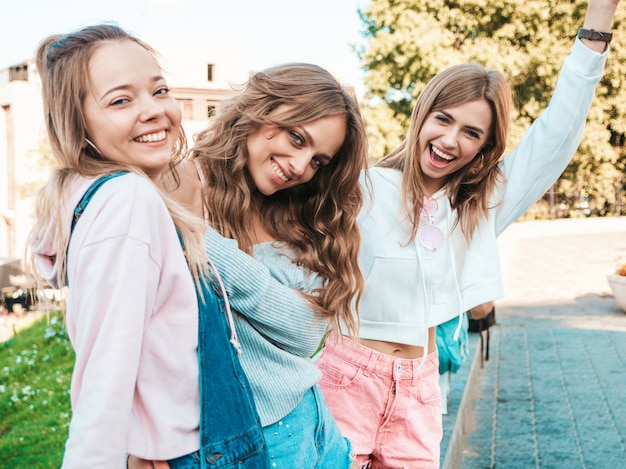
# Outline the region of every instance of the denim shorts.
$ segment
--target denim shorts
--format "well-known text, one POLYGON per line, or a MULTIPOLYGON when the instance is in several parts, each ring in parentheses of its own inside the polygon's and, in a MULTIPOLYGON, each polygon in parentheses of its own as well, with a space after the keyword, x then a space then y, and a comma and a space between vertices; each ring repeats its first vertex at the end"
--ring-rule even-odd
POLYGON ((353 343, 342 337, 336 342, 332 335, 326 341, 322 352, 316 364, 323 373, 319 386, 343 434, 350 438, 359 467, 372 469, 393 467, 406 469, 439 468, 442 432, 442 414, 437 352, 430 352, 422 364, 422 358, 410 359, 399 359, 353 343))
POLYGON ((270 467, 278 469, 348 469, 352 463, 351 448, 350 442, 342 435, 325 402, 322 394, 317 386, 305 393, 299 405, 285 417, 277 422, 263 428, 270 459, 270 467))
MULTIPOLYGON (((249 453, 244 460, 230 460, 221 457, 215 458, 213 454, 207 455, 207 460, 202 464, 199 451, 167 461, 171 469, 199 469, 203 467, 209 468, 232 469, 262 469, 267 467, 267 455, 262 449, 251 448, 253 452, 249 453)), ((241 443, 237 441, 238 449, 241 452, 241 443)), ((223 456, 229 456, 228 454, 223 456)))

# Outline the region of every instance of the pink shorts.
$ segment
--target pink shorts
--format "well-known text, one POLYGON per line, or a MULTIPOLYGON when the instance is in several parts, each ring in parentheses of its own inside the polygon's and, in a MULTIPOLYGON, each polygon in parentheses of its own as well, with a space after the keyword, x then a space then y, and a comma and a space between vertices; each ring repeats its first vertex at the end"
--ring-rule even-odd
POLYGON ((437 352, 430 353, 419 369, 422 358, 412 359, 398 359, 355 344, 343 337, 336 341, 336 335, 330 335, 317 362, 323 376, 319 384, 327 403, 343 434, 350 440, 360 468, 391 468, 395 469, 440 468, 440 446, 442 435, 442 414, 437 352))

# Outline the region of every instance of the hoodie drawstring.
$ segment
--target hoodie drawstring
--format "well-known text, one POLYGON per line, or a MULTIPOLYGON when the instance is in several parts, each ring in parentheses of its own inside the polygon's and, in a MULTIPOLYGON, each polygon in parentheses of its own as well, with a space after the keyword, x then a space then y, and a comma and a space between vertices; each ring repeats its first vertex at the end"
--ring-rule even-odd
POLYGON ((238 355, 242 355, 242 349, 237 337, 232 311, 229 303, 228 296, 225 289, 223 282, 220 275, 218 271, 210 259, 208 259, 208 263, 214 275, 218 282, 224 303, 225 308, 229 326, 231 334, 230 343, 234 346, 236 350, 238 355))

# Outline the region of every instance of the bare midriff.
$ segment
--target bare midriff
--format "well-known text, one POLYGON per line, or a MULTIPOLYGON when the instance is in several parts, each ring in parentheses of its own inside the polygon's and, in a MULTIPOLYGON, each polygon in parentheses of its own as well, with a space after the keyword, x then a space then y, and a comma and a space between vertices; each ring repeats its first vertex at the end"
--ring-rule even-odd
MULTIPOLYGON (((360 338, 360 344, 378 352, 398 358, 405 359, 413 359, 422 357, 424 352, 424 347, 384 341, 360 338)), ((428 334, 428 353, 433 353, 436 349, 436 327, 430 327, 428 334)))

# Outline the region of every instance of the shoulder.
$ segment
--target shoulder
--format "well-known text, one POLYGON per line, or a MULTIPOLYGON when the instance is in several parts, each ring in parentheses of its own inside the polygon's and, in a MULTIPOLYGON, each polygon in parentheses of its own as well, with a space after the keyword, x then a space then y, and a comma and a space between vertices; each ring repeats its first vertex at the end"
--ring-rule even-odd
POLYGON ((364 187, 369 196, 370 199, 383 198, 392 197, 395 201, 395 199, 400 196, 402 187, 402 172, 398 170, 389 168, 373 167, 368 170, 368 174, 364 179, 364 187))
POLYGON ((165 189, 171 196, 197 216, 204 217, 202 205, 202 181, 200 175, 200 169, 197 165, 195 160, 191 159, 187 159, 179 163, 175 169, 179 181, 178 185, 175 181, 173 175, 169 174, 164 178, 163 184, 165 189))
POLYGON ((151 203, 158 202, 162 203, 162 199, 154 183, 146 177, 130 172, 115 178, 113 178, 106 182, 99 191, 106 195, 111 199, 122 199, 129 203, 129 198, 136 202, 140 202, 151 203))
POLYGON ((390 185, 398 187, 401 186, 402 180, 402 172, 398 170, 390 168, 377 167, 373 167, 368 170, 370 179, 372 180, 375 185, 390 185))
POLYGON ((73 238, 78 238, 77 245, 95 244, 111 240, 118 240, 122 238, 130 238, 143 243, 148 243, 173 229, 173 222, 164 200, 153 182, 145 177, 131 172, 108 180, 93 194, 86 205, 75 227, 73 238))
POLYGON ((94 195, 85 212, 85 216, 92 206, 96 209, 92 211, 93 215, 100 218, 122 220, 133 222, 150 224, 161 223, 162 217, 170 218, 166 205, 154 182, 143 176, 133 173, 128 173, 121 176, 110 179, 103 184, 94 195))

